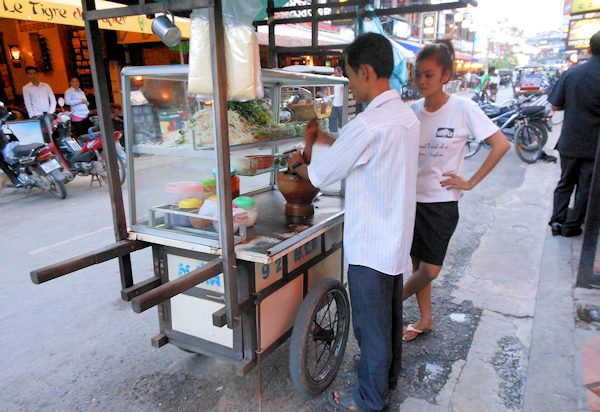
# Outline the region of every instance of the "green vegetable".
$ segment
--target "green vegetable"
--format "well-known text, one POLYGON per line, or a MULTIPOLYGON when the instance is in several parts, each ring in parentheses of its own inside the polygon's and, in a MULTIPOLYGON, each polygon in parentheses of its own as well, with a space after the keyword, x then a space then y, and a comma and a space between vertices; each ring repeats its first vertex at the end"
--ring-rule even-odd
POLYGON ((251 123, 258 126, 270 126, 275 124, 272 112, 267 108, 265 106, 261 100, 253 100, 244 102, 230 101, 228 103, 228 109, 235 111, 242 117, 251 123))

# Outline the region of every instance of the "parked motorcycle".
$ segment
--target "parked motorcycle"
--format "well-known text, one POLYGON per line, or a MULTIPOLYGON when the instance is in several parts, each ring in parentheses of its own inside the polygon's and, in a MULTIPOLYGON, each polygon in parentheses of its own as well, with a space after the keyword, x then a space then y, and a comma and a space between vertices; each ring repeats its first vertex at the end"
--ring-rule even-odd
MULTIPOLYGON (((107 179, 107 170, 106 161, 102 149, 103 144, 101 133, 97 124, 90 128, 87 135, 78 136, 76 140, 72 135, 71 128, 71 113, 67 111, 62 111, 58 113, 56 120, 56 130, 53 138, 61 154, 62 158, 72 173, 76 175, 85 176, 90 175, 107 179)), ((126 154, 122 146, 118 143, 122 136, 122 132, 115 131, 114 136, 120 182, 122 185, 126 177, 126 154)), ((64 100, 59 98, 59 106, 64 107, 64 100)))
POLYGON ((30 190, 35 186, 63 200, 67 195, 60 163, 59 163, 46 143, 21 144, 14 135, 5 133, 3 127, 12 114, 0 103, 0 168, 16 187, 24 187, 30 190))
MULTIPOLYGON (((517 156, 523 161, 527 163, 534 163, 542 158, 543 148, 548 136, 545 124, 545 118, 547 114, 545 106, 524 106, 524 104, 530 102, 532 97, 528 97, 523 100, 517 100, 509 106, 501 106, 490 103, 481 97, 486 95, 481 95, 478 103, 486 115, 503 131, 510 141, 514 143, 517 156)), ((473 139, 469 139, 466 143, 465 158, 468 158, 476 154, 484 143, 477 142, 473 139)))

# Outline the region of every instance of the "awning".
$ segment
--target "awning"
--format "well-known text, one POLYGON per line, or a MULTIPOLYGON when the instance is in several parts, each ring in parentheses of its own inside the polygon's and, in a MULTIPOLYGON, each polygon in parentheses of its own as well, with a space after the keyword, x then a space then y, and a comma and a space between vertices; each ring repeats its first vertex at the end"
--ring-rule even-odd
MULTIPOLYGON (((49 1, 13 0, 4 0, 0 10, 0 18, 23 20, 67 25, 83 27, 84 25, 80 0, 57 0, 49 1)), ((152 21, 144 16, 134 16, 103 19, 98 21, 100 29, 117 30, 122 31, 152 34, 151 26, 152 21)), ((181 29, 183 37, 189 38, 189 19, 181 18, 176 18, 176 25, 181 29)), ((122 7, 126 7, 126 5, 103 0, 96 0, 97 9, 102 9, 122 7)))
POLYGON ((401 46, 416 54, 424 45, 420 43, 408 41, 409 40, 396 40, 401 46))
MULTIPOLYGON (((276 46, 287 47, 298 47, 311 46, 312 33, 310 25, 291 24, 287 25, 275 25, 275 34, 276 46)), ((354 39, 354 32, 351 30, 336 32, 332 32, 319 30, 318 38, 320 45, 350 44, 354 39)), ((268 26, 258 26, 257 36, 259 45, 268 45, 268 26)))

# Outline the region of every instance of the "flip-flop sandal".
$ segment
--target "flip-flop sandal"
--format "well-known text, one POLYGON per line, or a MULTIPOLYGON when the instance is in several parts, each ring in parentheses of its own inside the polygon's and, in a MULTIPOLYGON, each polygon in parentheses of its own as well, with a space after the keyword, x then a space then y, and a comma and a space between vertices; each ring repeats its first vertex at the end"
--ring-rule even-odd
POLYGON ((333 391, 329 396, 329 403, 336 408, 336 410, 346 411, 353 412, 363 412, 365 411, 356 405, 351 392, 343 392, 333 391), (336 394, 339 400, 340 401, 336 401, 336 394))
POLYGON ((404 332, 402 337, 403 341, 407 342, 411 341, 424 334, 426 334, 432 331, 432 328, 427 330, 419 330, 415 328, 413 324, 409 324, 406 328, 404 332))

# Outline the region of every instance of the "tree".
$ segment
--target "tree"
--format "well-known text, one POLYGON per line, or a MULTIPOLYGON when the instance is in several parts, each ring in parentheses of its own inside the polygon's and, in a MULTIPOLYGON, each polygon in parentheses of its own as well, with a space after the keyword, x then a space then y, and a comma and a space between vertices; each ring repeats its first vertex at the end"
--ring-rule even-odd
POLYGON ((513 68, 518 65, 518 61, 514 53, 510 52, 505 52, 498 58, 490 60, 490 66, 494 66, 498 69, 503 68, 513 68))

